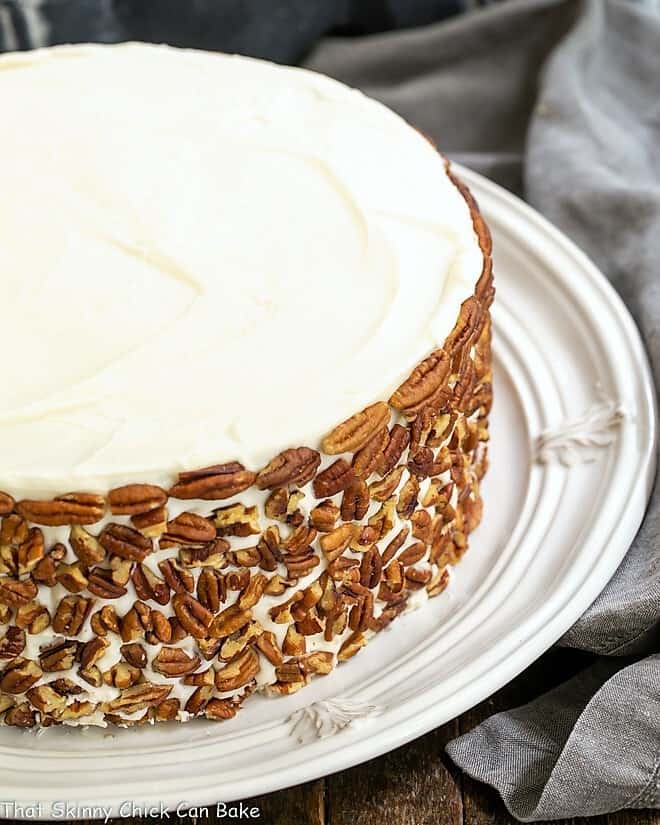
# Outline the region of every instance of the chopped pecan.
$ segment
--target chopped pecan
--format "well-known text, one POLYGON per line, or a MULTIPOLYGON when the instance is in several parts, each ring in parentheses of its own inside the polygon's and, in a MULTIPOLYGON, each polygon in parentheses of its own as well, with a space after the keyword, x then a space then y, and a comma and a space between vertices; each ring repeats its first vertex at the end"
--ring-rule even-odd
POLYGON ((314 495, 319 499, 329 497, 347 488, 352 482, 355 476, 353 469, 344 458, 340 458, 324 470, 319 473, 315 479, 313 485, 314 495))
POLYGON ((28 604, 37 596, 38 590, 34 582, 30 580, 18 581, 14 579, 6 577, 0 577, 0 602, 15 608, 28 604))
POLYGON ((44 558, 45 550, 44 538, 41 530, 37 527, 30 529, 26 538, 19 546, 17 552, 17 571, 19 576, 32 572, 39 563, 44 558))
POLYGON ((407 465, 409 472, 420 479, 428 477, 433 468, 435 457, 432 449, 428 447, 420 447, 413 453, 409 454, 407 465))
POLYGON ((146 636, 153 630, 152 615, 151 611, 147 605, 140 601, 136 601, 133 606, 122 619, 120 625, 120 634, 124 643, 129 643, 146 636))
POLYGON ((210 519, 204 517, 192 512, 183 512, 174 519, 168 522, 166 532, 161 540, 161 548, 170 544, 199 544, 215 540, 216 530, 210 519))
POLYGON ((16 618, 16 626, 22 629, 27 629, 31 635, 36 635, 43 632, 50 624, 51 619, 50 614, 46 607, 42 605, 39 602, 35 601, 26 605, 22 605, 17 609, 16 618))
POLYGON ((300 665, 297 661, 291 660, 276 668, 276 677, 279 683, 305 684, 305 675, 300 665))
POLYGON ((107 552, 128 560, 142 562, 152 551, 153 547, 152 540, 148 538, 138 531, 128 526, 110 522, 102 531, 98 538, 100 544, 107 552))
POLYGON ((221 569, 227 565, 227 553, 230 547, 229 542, 223 538, 219 538, 200 546, 188 547, 183 547, 179 552, 179 559, 182 565, 186 567, 211 567, 217 569, 221 569))
POLYGON ((126 594, 127 588, 117 584, 112 579, 112 570, 95 567, 90 574, 87 586, 90 593, 104 599, 111 600, 117 599, 126 594))
POLYGON ((22 654, 26 645, 26 636, 25 631, 15 626, 10 626, 7 630, 5 635, 0 641, 0 659, 9 660, 16 658, 22 654))
POLYGON ((261 530, 257 508, 255 507, 246 507, 239 503, 224 508, 220 508, 215 511, 214 525, 217 529, 218 535, 244 537, 259 534, 261 530))
POLYGON ((258 573, 250 578, 248 585, 241 595, 237 603, 241 609, 250 609, 258 603, 264 592, 268 580, 265 575, 258 573))
POLYGON ((204 685, 197 688, 188 699, 185 706, 185 711, 193 715, 197 715, 203 712, 206 706, 212 697, 213 687, 204 685))
POLYGON ((76 660, 78 654, 80 643, 74 640, 65 640, 56 642, 42 649, 39 655, 39 660, 42 670, 46 672, 53 672, 70 670, 73 666, 76 660))
POLYGON ((174 498, 188 500, 192 499, 211 500, 219 500, 229 498, 246 489, 254 483, 256 476, 253 472, 246 470, 243 465, 238 462, 232 462, 221 465, 217 465, 190 472, 180 473, 178 482, 169 490, 169 495, 174 498))
POLYGON ((157 672, 167 677, 176 678, 184 676, 193 672, 198 668, 201 663, 201 658, 198 656, 190 656, 186 651, 181 648, 163 647, 152 661, 152 668, 157 672))
POLYGON ((256 640, 256 646, 271 664, 276 666, 282 664, 284 660, 283 655, 278 646, 275 634, 270 631, 263 631, 256 640))
POLYGON ((154 510, 164 505, 167 500, 167 493, 160 487, 155 485, 135 483, 112 489, 108 495, 108 501, 111 512, 115 515, 140 515, 154 510))
POLYGON ((355 521, 359 521, 366 515, 369 505, 370 496, 366 483, 363 479, 356 478, 344 492, 341 505, 341 518, 346 522, 355 521))
POLYGON ((204 712, 207 719, 217 721, 229 719, 234 717, 238 710, 238 706, 232 702, 228 700, 213 698, 207 704, 204 712))
POLYGON ((42 713, 52 715, 59 711, 63 710, 66 705, 66 697, 60 694, 49 685, 42 685, 38 687, 34 687, 27 691, 26 697, 33 706, 42 713))
POLYGON ((263 631, 262 627, 257 621, 252 621, 239 631, 226 638, 223 642, 219 652, 219 658, 225 661, 229 661, 233 659, 245 649, 249 645, 255 642, 263 631))
POLYGON ((359 631, 355 631, 344 641, 337 655, 338 661, 345 661, 349 659, 359 652, 359 651, 367 642, 367 640, 363 633, 359 631))
POLYGON ((366 479, 377 470, 383 459, 383 451, 389 441, 389 432, 387 427, 381 427, 371 438, 355 455, 353 459, 353 468, 356 476, 366 479))
POLYGON ((196 638, 203 638, 207 636, 213 619, 213 614, 192 596, 186 593, 177 593, 172 600, 172 606, 178 620, 185 631, 192 636, 196 638))
POLYGON ((399 515, 404 518, 410 518, 417 507, 419 491, 419 482, 416 476, 411 475, 404 484, 399 494, 396 510, 399 515))
POLYGON ((340 513, 338 506, 328 499, 323 501, 311 510, 309 518, 313 527, 320 532, 329 532, 333 530, 340 513))
POLYGON ((0 691, 13 695, 22 694, 35 685, 43 675, 41 668, 34 661, 18 658, 16 658, 0 672, 0 691))
POLYGON ((300 665, 302 670, 305 675, 326 675, 333 670, 334 657, 331 652, 323 651, 316 651, 303 657, 300 661, 300 665))
POLYGON ((14 510, 15 502, 13 498, 8 494, 4 492, 0 491, 0 515, 4 516, 10 514, 14 510))
POLYGON ((29 532, 29 528, 26 520, 18 514, 12 514, 2 518, 0 529, 0 545, 4 545, 19 546, 27 537, 29 532))
POLYGON ((398 487, 402 477, 405 468, 400 466, 395 468, 389 473, 383 477, 380 481, 376 481, 369 485, 370 496, 374 499, 383 502, 390 498, 394 494, 398 487))
POLYGON ((29 729, 35 726, 37 721, 35 713, 27 702, 25 702, 9 709, 4 718, 5 725, 26 729, 29 729))
POLYGON ((430 543, 432 536, 432 519, 428 511, 420 509, 414 512, 411 518, 413 536, 423 542, 430 543))
POLYGON ((353 582, 359 580, 359 560, 351 558, 340 557, 329 563, 327 570, 330 576, 336 581, 347 583, 353 582))
POLYGON ((100 687, 104 681, 102 675, 96 663, 103 657, 110 645, 109 641, 102 637, 96 637, 85 644, 79 651, 80 666, 80 676, 86 681, 96 687, 100 687))
POLYGON ((177 699, 168 699, 156 705, 155 712, 155 717, 157 721, 173 721, 177 719, 180 709, 180 701, 177 699))
POLYGON ((284 487, 279 487, 274 489, 268 497, 265 503, 264 508, 265 513, 268 518, 276 520, 284 520, 288 514, 289 494, 288 490, 284 487))
POLYGON ((210 626, 208 635, 214 638, 224 638, 239 630, 251 621, 252 617, 251 610, 242 608, 237 603, 225 609, 214 618, 210 626))
POLYGON ((297 551, 294 553, 287 553, 284 557, 284 563, 287 569, 288 576, 293 579, 297 579, 308 575, 320 562, 320 558, 310 546, 301 551, 297 551))
POLYGON ((129 643, 121 645, 121 652, 125 660, 134 667, 139 668, 144 668, 147 664, 147 657, 146 652, 143 646, 137 643, 129 643))
POLYGON ((431 598, 439 594, 445 590, 449 583, 449 572, 447 568, 442 570, 438 570, 436 574, 432 576, 431 580, 427 583, 426 588, 429 598, 431 598))
POLYGON ((283 653, 287 656, 296 656, 304 654, 306 651, 306 640, 304 635, 298 631, 295 624, 291 624, 288 628, 282 646, 283 653))
POLYGON ((24 500, 17 503, 15 509, 22 517, 33 523, 51 526, 61 526, 77 524, 92 524, 98 522, 103 516, 105 509, 105 501, 102 496, 86 493, 70 493, 51 500, 24 500))
POLYGON ((299 447, 285 450, 277 456, 264 468, 258 474, 256 478, 256 484, 259 489, 272 489, 289 484, 294 484, 298 486, 302 486, 310 481, 314 476, 320 464, 321 458, 318 452, 307 447, 299 447))
POLYGON ((390 405, 400 411, 408 414, 417 412, 427 405, 432 406, 437 403, 450 369, 450 358, 444 350, 440 349, 435 351, 417 366, 409 377, 394 393, 389 400, 390 405))
POLYGON ((83 570, 79 562, 70 565, 62 563, 57 566, 55 577, 57 582, 70 592, 76 594, 81 592, 87 588, 88 584, 88 579, 83 570))
POLYGON ((96 537, 91 534, 80 525, 73 525, 69 535, 69 541, 76 556, 82 563, 85 567, 89 568, 104 561, 106 555, 106 551, 101 545, 96 537))
MULTIPOLYGON (((147 641, 151 644, 168 643, 175 641, 174 636, 174 626, 175 618, 168 620, 159 610, 151 610, 151 620, 152 630, 146 636, 147 641)), ((176 623, 178 626, 178 619, 176 623)))
POLYGON ((145 601, 153 600, 159 604, 164 605, 168 604, 170 595, 170 589, 168 584, 154 573, 146 565, 137 563, 134 568, 132 575, 132 581, 137 595, 140 600, 145 601))
POLYGON ((103 674, 103 681, 106 685, 122 689, 128 688, 139 683, 142 678, 142 671, 125 662, 119 662, 103 674))
POLYGON ((110 632, 119 634, 120 630, 119 621, 114 607, 110 605, 106 605, 93 615, 91 621, 91 628, 96 635, 104 637, 110 632))
POLYGON ((322 440, 322 448, 324 452, 331 455, 349 452, 355 452, 361 448, 382 428, 389 424, 390 412, 388 405, 384 402, 376 402, 359 412, 340 424, 328 435, 322 440))
POLYGON ((51 550, 36 566, 32 572, 31 576, 34 581, 49 587, 54 587, 56 583, 56 572, 58 564, 65 559, 67 551, 65 545, 58 543, 53 546, 51 550))
POLYGON ((399 424, 395 424, 389 434, 389 438, 388 442, 383 450, 382 459, 379 465, 378 469, 381 475, 385 476, 392 471, 401 458, 404 452, 407 448, 410 440, 410 434, 408 429, 399 424))
POLYGON ((409 589, 418 590, 427 586, 431 579, 432 573, 430 569, 408 568, 405 573, 406 585, 409 589))
POLYGON ((145 683, 124 689, 118 698, 104 704, 102 709, 107 713, 122 713, 126 715, 130 715, 136 712, 159 704, 166 699, 173 687, 167 685, 156 685, 145 681, 145 683))
POLYGON ((190 572, 179 567, 173 559, 167 559, 158 563, 158 567, 169 587, 176 593, 188 593, 192 592, 194 585, 194 578, 190 572))
POLYGON ((252 681, 259 671, 260 666, 258 656, 252 648, 248 647, 244 653, 221 669, 216 672, 215 679, 215 686, 221 692, 226 692, 238 689, 252 681))
POLYGON ((136 529, 149 538, 157 538, 165 531, 167 519, 167 509, 164 505, 146 513, 138 514, 131 517, 131 522, 136 529))

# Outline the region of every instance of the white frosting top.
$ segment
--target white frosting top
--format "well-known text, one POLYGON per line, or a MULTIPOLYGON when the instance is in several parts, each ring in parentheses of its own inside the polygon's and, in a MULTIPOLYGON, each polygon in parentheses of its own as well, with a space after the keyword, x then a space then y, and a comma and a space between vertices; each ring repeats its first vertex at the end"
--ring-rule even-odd
POLYGON ((482 270, 482 256, 465 201, 446 175, 442 159, 423 137, 385 107, 322 75, 239 57, 132 44, 119 46, 62 47, 0 57, 0 94, 3 127, 0 131, 0 272, 2 319, 0 418, 0 488, 25 496, 100 489, 136 479, 168 483, 178 470, 236 459, 255 469, 286 446, 315 445, 332 426, 376 399, 385 398, 423 357, 447 336, 482 270))

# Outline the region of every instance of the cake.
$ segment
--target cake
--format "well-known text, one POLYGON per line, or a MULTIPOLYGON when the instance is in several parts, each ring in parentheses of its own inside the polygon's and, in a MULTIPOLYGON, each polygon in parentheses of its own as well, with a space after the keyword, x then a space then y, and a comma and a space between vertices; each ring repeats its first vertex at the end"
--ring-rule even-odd
MULTIPOLYGON (((0 264, 3 304, 2 396, 0 400, 0 720, 12 726, 139 724, 154 721, 232 718, 251 693, 291 694, 354 656, 397 617, 444 591, 482 513, 479 483, 486 469, 491 376, 489 307, 493 297, 489 234, 472 196, 428 140, 382 105, 322 75, 241 57, 129 44, 54 48, 0 57, 0 93, 5 126, 0 137, 0 264)), ((365 655, 379 657, 376 638, 365 655)))

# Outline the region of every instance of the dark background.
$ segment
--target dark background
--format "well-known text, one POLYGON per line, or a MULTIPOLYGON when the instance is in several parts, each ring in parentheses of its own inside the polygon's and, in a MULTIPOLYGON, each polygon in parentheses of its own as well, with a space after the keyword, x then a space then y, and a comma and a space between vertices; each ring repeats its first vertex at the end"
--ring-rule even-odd
POLYGON ((469 8, 487 4, 491 0, 42 0, 0 0, 0 52, 73 42, 92 42, 111 43, 129 40, 164 42, 174 45, 240 53, 284 63, 298 63, 321 36, 328 34, 357 35, 430 24, 469 8))

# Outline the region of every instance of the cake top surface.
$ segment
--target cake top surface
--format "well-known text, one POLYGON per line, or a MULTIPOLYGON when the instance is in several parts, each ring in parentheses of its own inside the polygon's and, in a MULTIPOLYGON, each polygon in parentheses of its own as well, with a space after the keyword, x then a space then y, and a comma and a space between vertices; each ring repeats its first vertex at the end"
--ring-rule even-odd
POLYGON ((387 396, 452 329, 462 301, 472 293, 484 262, 466 203, 445 172, 443 160, 423 137, 387 108, 334 81, 314 73, 239 57, 128 43, 121 46, 62 47, 0 57, 0 95, 5 127, 0 135, 0 256, 5 352, 0 410, 0 488, 30 495, 101 489, 134 480, 167 483, 177 471, 234 459, 256 469, 285 447, 316 444, 329 429, 367 404, 387 396))

